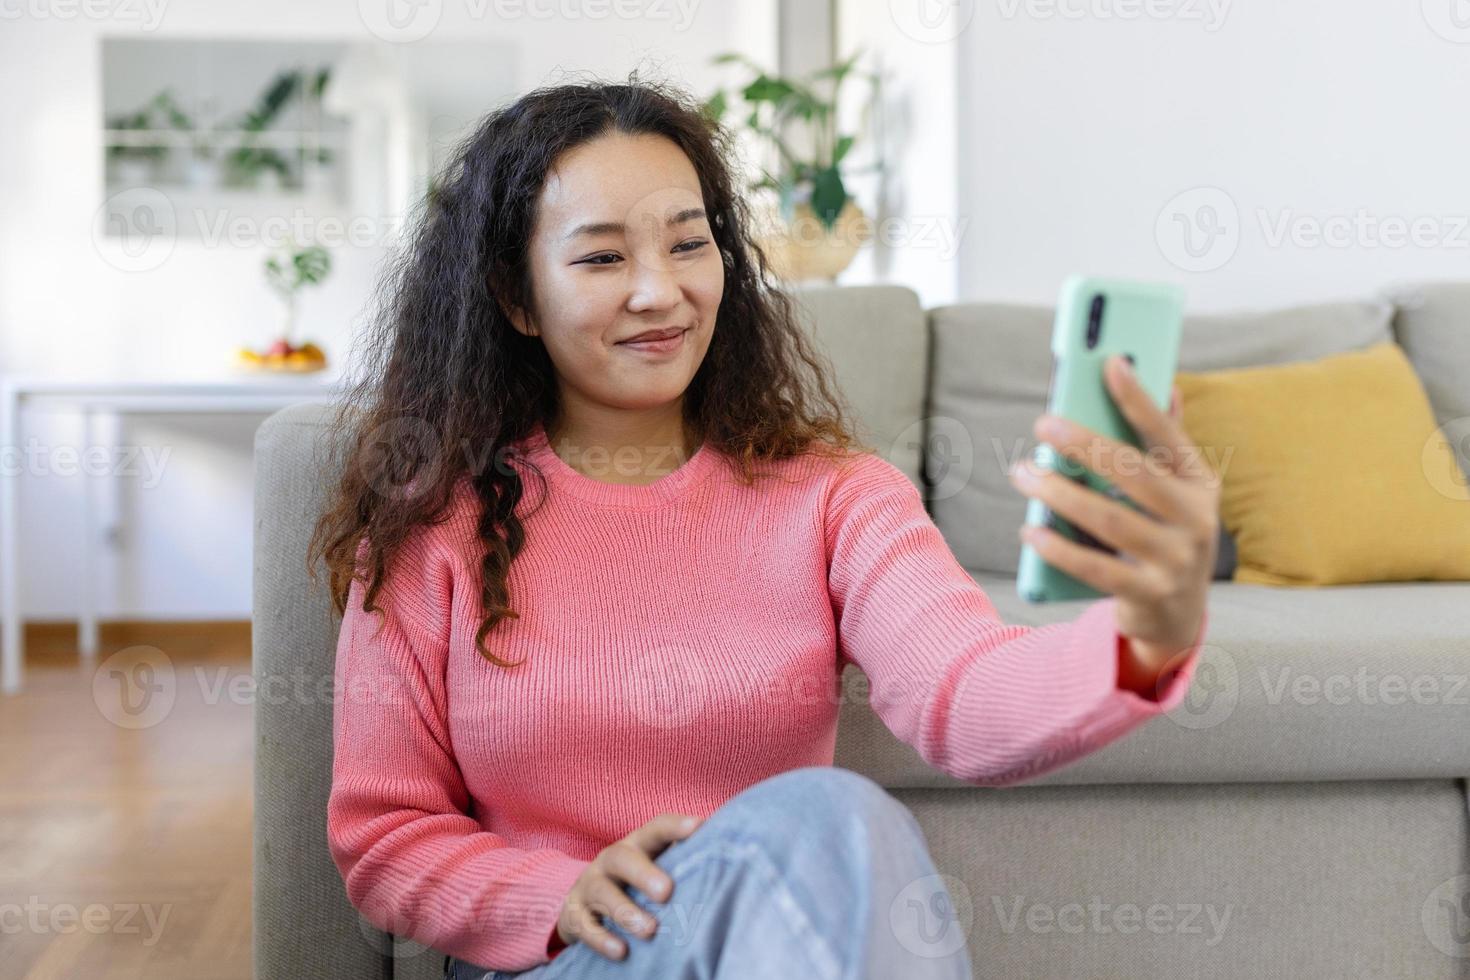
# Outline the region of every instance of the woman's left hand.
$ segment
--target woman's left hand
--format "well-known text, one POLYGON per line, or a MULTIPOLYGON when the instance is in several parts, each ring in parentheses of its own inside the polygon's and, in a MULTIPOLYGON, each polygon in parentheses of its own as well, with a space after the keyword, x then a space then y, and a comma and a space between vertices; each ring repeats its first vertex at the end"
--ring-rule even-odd
POLYGON ((1042 414, 1034 425, 1037 438, 1102 477, 1145 510, 1144 514, 1060 473, 1045 471, 1029 458, 1011 467, 1011 481, 1022 494, 1037 498, 1069 522, 1121 553, 1117 556, 1070 540, 1050 529, 1023 525, 1021 535, 1048 563, 1116 598, 1117 627, 1132 649, 1121 669, 1147 684, 1176 656, 1192 646, 1202 623, 1218 545, 1219 482, 1182 426, 1182 399, 1177 386, 1173 388, 1169 413, 1160 411, 1121 356, 1114 355, 1104 369, 1110 395, 1141 440, 1143 449, 1111 439, 1066 419, 1042 414))

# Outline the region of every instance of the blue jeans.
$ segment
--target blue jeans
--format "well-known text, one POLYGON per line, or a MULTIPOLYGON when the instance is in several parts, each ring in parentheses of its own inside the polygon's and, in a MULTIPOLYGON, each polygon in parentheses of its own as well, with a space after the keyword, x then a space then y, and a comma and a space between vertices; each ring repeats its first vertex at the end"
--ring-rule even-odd
POLYGON ((625 886, 630 899, 658 922, 654 936, 645 940, 607 915, 602 924, 627 945, 622 960, 610 960, 579 941, 551 961, 523 971, 492 970, 452 958, 446 960, 446 980, 625 980, 663 978, 800 978, 804 980, 846 980, 870 977, 921 980, 972 980, 964 928, 944 881, 933 864, 922 830, 909 810, 870 778, 846 769, 814 765, 780 773, 743 790, 713 813, 687 838, 672 843, 653 860, 675 883, 668 902, 655 902, 634 885, 625 886))

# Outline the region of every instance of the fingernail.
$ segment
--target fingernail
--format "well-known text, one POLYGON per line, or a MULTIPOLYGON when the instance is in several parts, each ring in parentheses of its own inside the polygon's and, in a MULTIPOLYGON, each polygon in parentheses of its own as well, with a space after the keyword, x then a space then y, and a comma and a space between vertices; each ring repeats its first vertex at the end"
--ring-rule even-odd
POLYGON ((1118 370, 1126 376, 1131 376, 1133 372, 1132 364, 1126 357, 1119 355, 1116 358, 1118 365, 1118 370))
POLYGON ((686 831, 693 829, 699 821, 698 816, 690 816, 685 818, 681 823, 681 828, 686 831))

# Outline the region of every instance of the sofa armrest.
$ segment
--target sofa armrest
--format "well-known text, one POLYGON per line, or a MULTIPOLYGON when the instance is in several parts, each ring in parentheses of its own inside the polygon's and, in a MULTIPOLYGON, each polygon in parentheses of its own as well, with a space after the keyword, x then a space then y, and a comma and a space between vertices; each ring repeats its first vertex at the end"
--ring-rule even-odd
POLYGON ((306 546, 331 476, 322 449, 326 406, 296 405, 273 414, 258 428, 255 439, 254 547, 252 639, 255 688, 253 880, 254 974, 257 980, 297 980, 301 978, 390 978, 394 971, 392 939, 361 919, 350 903, 327 848, 325 818, 332 769, 333 671, 339 619, 333 614, 324 579, 311 581, 305 567, 306 546))

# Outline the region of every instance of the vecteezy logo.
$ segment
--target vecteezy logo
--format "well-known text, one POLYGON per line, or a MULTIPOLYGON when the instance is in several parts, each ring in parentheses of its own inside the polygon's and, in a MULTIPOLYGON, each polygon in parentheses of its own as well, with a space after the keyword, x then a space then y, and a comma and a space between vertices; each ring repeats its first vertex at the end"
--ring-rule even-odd
POLYGON ((1196 730, 1214 727, 1230 717, 1239 699, 1240 687, 1238 671, 1232 656, 1225 649, 1209 644, 1202 644, 1198 655, 1199 660, 1186 697, 1165 715, 1182 727, 1196 730))
POLYGON ((938 44, 952 41, 966 29, 973 17, 975 10, 975 0, 889 0, 890 16, 900 31, 912 39, 921 43, 938 44))
POLYGON ((1470 876, 1462 874, 1451 878, 1442 883, 1429 894, 1421 909, 1421 922, 1426 935, 1435 948, 1449 957, 1461 959, 1470 958, 1470 876))
POLYGON ((918 451, 927 483, 930 500, 946 499, 967 486, 972 478, 975 460, 975 450, 969 430, 958 420, 945 416, 933 416, 917 421, 906 427, 893 442, 886 458, 890 460, 906 460, 913 451, 918 451))
POLYGON ((434 485, 444 460, 438 432, 430 422, 421 418, 405 416, 386 420, 373 428, 363 439, 363 451, 358 460, 359 474, 367 485, 382 497, 392 500, 408 499, 434 485))
POLYGON ((1237 206, 1228 193, 1216 187, 1199 187, 1182 192, 1170 200, 1159 213, 1155 228, 1156 241, 1164 257, 1175 266, 1185 271, 1196 272, 1212 271, 1225 265, 1234 255, 1240 241, 1240 224, 1237 206))
POLYGON ((1430 483, 1441 495, 1457 501, 1470 501, 1470 474, 1460 468, 1457 453, 1470 460, 1470 417, 1462 417, 1449 421, 1429 435, 1420 454, 1422 469, 1430 483), (1442 464, 1445 456, 1450 457, 1452 465, 1447 467, 1442 464))
POLYGON ((912 881, 896 895, 889 908, 889 923, 894 935, 908 951, 926 959, 935 959, 956 954, 964 950, 967 937, 973 928, 975 916, 973 901, 967 886, 963 880, 947 874, 933 874, 912 881))
POLYGON ((1426 23, 1439 36, 1454 43, 1470 43, 1470 0, 1421 0, 1421 12, 1426 23))
POLYGON ((92 235, 94 247, 105 261, 116 268, 128 272, 149 271, 161 265, 173 252, 176 236, 176 214, 171 200, 159 190, 141 185, 120 191, 104 201, 94 216, 92 235))
POLYGON ((710 672, 700 666, 702 657, 688 646, 670 642, 656 644, 642 652, 630 671, 625 687, 628 698, 626 706, 630 714, 646 727, 658 729, 692 729, 708 709, 712 696, 710 672))
POLYGON ((141 645, 119 650, 101 663, 94 673, 92 686, 94 703, 104 718, 121 728, 142 729, 155 726, 170 714, 176 695, 176 675, 170 658, 156 647, 141 645))
POLYGON ((373 949, 380 954, 389 956, 394 959, 406 959, 421 955, 428 951, 430 947, 412 939, 403 938, 399 931, 406 933, 412 930, 412 925, 406 916, 390 913, 393 917, 388 930, 381 930, 360 914, 357 917, 359 931, 373 949))
POLYGON ((370 33, 382 40, 394 43, 408 43, 421 40, 433 31, 438 24, 442 13, 442 0, 358 0, 359 17, 370 33))

